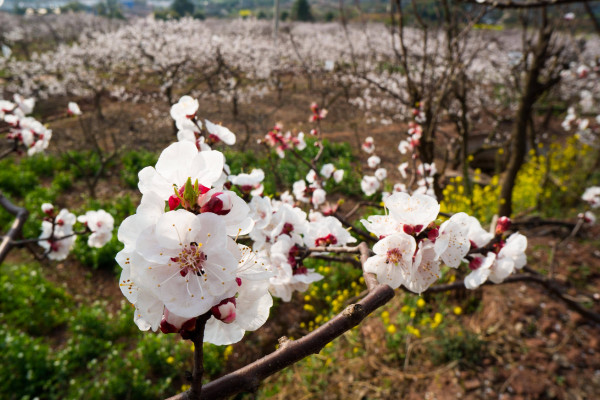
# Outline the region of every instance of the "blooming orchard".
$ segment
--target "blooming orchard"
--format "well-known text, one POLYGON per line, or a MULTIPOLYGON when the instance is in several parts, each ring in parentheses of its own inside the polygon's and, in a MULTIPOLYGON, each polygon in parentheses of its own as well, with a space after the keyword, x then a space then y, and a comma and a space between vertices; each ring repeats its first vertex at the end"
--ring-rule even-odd
MULTIPOLYGON (((136 309, 134 319, 139 328, 186 335, 195 329, 198 316, 209 315, 204 340, 217 344, 230 344, 241 340, 245 331, 258 329, 267 319, 273 296, 289 302, 294 291, 306 291, 311 283, 323 279, 322 275, 304 266, 303 260, 312 254, 335 251, 357 241, 335 215, 335 208, 329 205, 322 181, 333 178, 338 182, 343 179, 343 171, 317 157, 305 162, 313 167, 305 179, 293 183, 292 196, 287 191, 277 199, 263 195, 264 171, 255 169, 248 173, 230 175, 223 153, 211 149, 208 144, 235 144, 235 135, 226 128, 207 121, 203 125, 197 116, 198 104, 192 97, 185 96, 170 109, 179 131, 179 141, 170 145, 163 151, 154 167, 145 167, 139 174, 139 188, 143 197, 136 213, 120 225, 118 236, 125 246, 116 258, 122 269, 120 284, 123 293, 136 309), (238 243, 251 240, 251 248, 238 243)), ((374 255, 364 262, 365 271, 375 274, 378 281, 394 288, 401 286, 420 294, 440 278, 442 264, 454 269, 463 264, 471 270, 465 283, 468 288, 475 288, 489 279, 497 284, 525 264, 526 238, 517 233, 504 237, 509 228, 509 220, 505 218, 498 222, 495 233, 485 232, 475 218, 459 212, 443 222, 439 217, 439 205, 429 188, 428 178, 435 173, 435 165, 419 164, 415 171, 421 178, 416 192, 412 195, 403 191, 385 194, 383 201, 385 214, 369 216, 361 222, 369 232, 378 239, 373 248, 374 255)), ((299 158, 307 144, 276 127, 264 138, 267 145, 276 149, 281 158, 290 153, 299 158)), ((327 113, 312 104, 312 122, 324 119, 327 113)), ((363 182, 384 180, 386 176, 380 167, 376 172, 377 178, 365 176, 363 182)), ((417 146, 419 125, 412 125, 412 152, 417 146)), ((379 166, 379 157, 372 155, 368 162, 371 169, 379 166)), ((369 139, 362 148, 372 153, 375 141, 369 139)), ((318 139, 315 146, 323 146, 318 139)))

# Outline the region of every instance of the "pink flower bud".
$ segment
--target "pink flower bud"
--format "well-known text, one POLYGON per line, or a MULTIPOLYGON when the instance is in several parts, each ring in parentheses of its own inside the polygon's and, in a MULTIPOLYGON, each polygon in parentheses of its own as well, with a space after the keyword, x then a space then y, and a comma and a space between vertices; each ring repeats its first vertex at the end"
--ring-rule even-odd
POLYGON ((404 233, 409 234, 407 235, 412 235, 415 231, 414 227, 410 225, 403 225, 403 229, 404 233))
POLYGON ((200 213, 209 212, 219 215, 227 215, 230 211, 233 206, 233 203, 230 196, 228 194, 221 192, 217 192, 212 194, 209 200, 201 206, 200 213))
POLYGON ((181 203, 181 201, 177 196, 173 195, 171 195, 168 200, 169 209, 172 211, 176 209, 181 203))
POLYGON ((439 234, 439 230, 436 228, 432 229, 428 232, 428 239, 433 242, 438 238, 439 234))
POLYGON ((217 305, 212 307, 211 310, 216 319, 218 319, 227 324, 231 323, 235 320, 236 316, 236 302, 235 297, 231 297, 222 301, 217 305))
POLYGON ((498 235, 502 234, 507 231, 510 228, 511 224, 511 219, 505 216, 503 216, 498 219, 496 227, 496 234, 498 235))
POLYGON ((482 258, 478 257, 474 257, 469 263, 469 265, 468 265, 471 270, 476 270, 481 267, 482 263, 482 258))
POLYGON ((165 334, 172 333, 176 333, 180 330, 173 325, 168 322, 167 321, 165 317, 164 316, 160 324, 160 328, 161 332, 165 334))
POLYGON ((48 203, 44 203, 41 207, 42 211, 49 216, 52 216, 54 212, 54 207, 52 204, 48 203))

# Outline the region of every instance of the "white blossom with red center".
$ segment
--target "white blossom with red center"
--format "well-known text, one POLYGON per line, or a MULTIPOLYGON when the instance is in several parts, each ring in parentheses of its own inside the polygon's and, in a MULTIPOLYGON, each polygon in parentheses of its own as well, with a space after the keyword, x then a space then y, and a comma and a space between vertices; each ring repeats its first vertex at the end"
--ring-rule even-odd
POLYGON ((77 220, 85 224, 86 226, 92 233, 88 238, 88 246, 98 248, 103 247, 106 243, 112 239, 112 233, 114 226, 114 218, 110 214, 103 210, 99 210, 97 211, 89 211, 84 215, 78 217, 77 220))
POLYGON ((371 155, 367 160, 368 167, 374 169, 378 167, 381 162, 381 158, 375 155, 371 155))
POLYGON ((228 297, 212 308, 213 315, 207 322, 205 332, 205 341, 211 343, 219 345, 227 345, 240 341, 246 331, 254 331, 263 325, 267 320, 273 301, 269 291, 269 280, 274 274, 268 260, 259 257, 246 246, 239 245, 241 256, 236 273, 236 280, 237 286, 230 292, 228 297))
POLYGON ((171 107, 170 113, 172 118, 176 121, 194 118, 199 107, 198 101, 190 96, 182 96, 178 102, 171 107))
POLYGON ((208 132, 213 142, 223 141, 222 142, 228 145, 234 145, 236 141, 236 135, 227 128, 221 125, 212 123, 208 120, 205 120, 205 125, 208 132))
POLYGON ((350 243, 356 242, 356 239, 345 229, 337 218, 331 216, 318 218, 316 221, 308 223, 308 229, 304 238, 305 244, 309 247, 332 246, 344 246, 350 243))
POLYGON ((292 293, 295 291, 303 292, 307 290, 310 284, 319 280, 323 279, 323 276, 304 266, 299 258, 300 248, 288 235, 281 235, 276 242, 264 256, 269 258, 269 262, 273 267, 275 274, 270 280, 269 290, 273 296, 279 297, 284 301, 290 301, 292 293))
POLYGON ((598 186, 593 186, 586 189, 581 198, 586 202, 588 203, 591 208, 599 208, 600 206, 600 187, 598 186))
POLYGON ((149 289, 171 312, 183 318, 194 318, 206 312, 222 300, 235 284, 235 272, 240 254, 233 254, 231 250, 237 245, 228 236, 219 216, 211 213, 196 215, 185 210, 168 211, 158 217, 155 224, 151 224, 143 231, 139 233, 134 250, 140 257, 126 259, 131 269, 131 274, 137 285, 149 289))
POLYGON ((496 254, 493 252, 489 252, 486 256, 478 255, 474 255, 472 259, 469 263, 469 267, 472 271, 464 278, 465 287, 468 289, 474 289, 485 283, 490 275, 492 267, 496 259, 496 254))
POLYGON ((223 154, 217 151, 198 151, 195 146, 191 145, 187 142, 179 142, 169 145, 160 155, 155 167, 146 167, 139 172, 139 180, 138 187, 143 195, 152 192, 167 200, 173 193, 173 188, 181 189, 189 178, 194 182, 198 180, 199 184, 209 188, 220 178, 224 165, 224 159, 223 154))
POLYGON ((265 188, 262 184, 265 176, 263 169, 253 169, 249 174, 243 173, 236 175, 229 175, 228 180, 234 185, 238 186, 240 190, 244 193, 250 194, 252 196, 260 196, 265 188))
POLYGON ((383 284, 387 284, 394 289, 407 283, 410 278, 413 261, 413 257, 416 249, 416 243, 413 237, 403 233, 395 233, 377 242, 373 248, 375 255, 369 258, 365 263, 364 267, 365 271, 376 274, 379 282, 383 284))
POLYGON ((375 149, 374 140, 372 137, 367 137, 364 141, 361 146, 362 150, 368 154, 372 154, 373 153, 375 149))
POLYGON ((361 181, 361 189, 366 196, 370 196, 376 193, 377 191, 380 187, 380 181, 374 176, 364 175, 361 181))
MULTIPOLYGON (((60 261, 66 259, 74 244, 76 238, 74 234, 73 226, 76 221, 76 216, 66 209, 62 209, 53 219, 53 222, 46 220, 42 221, 42 232, 39 237, 41 240, 37 242, 45 251, 45 255, 50 259, 60 261)), ((46 202, 41 209, 47 214, 53 212, 54 207, 51 210, 46 202)))
POLYGON ((217 151, 199 151, 187 142, 178 142, 170 145, 162 152, 155 167, 145 167, 139 174, 139 188, 144 196, 152 194, 167 202, 170 210, 175 210, 180 207, 198 213, 213 213, 222 217, 228 234, 232 236, 249 233, 253 226, 253 222, 249 215, 248 205, 232 191, 211 189, 214 185, 220 185, 223 172, 225 167, 223 154, 217 151), (199 194, 194 204, 190 204, 184 197, 185 185, 188 180, 198 185, 199 194))

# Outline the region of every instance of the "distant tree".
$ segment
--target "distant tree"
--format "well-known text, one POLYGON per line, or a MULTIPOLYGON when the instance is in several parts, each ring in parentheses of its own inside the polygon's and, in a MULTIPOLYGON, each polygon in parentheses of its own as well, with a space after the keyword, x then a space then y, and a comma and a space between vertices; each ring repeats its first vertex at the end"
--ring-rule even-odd
POLYGON ((330 22, 334 20, 335 19, 335 15, 333 11, 329 11, 325 14, 324 19, 325 17, 325 21, 330 22))
POLYGON ((291 15, 291 19, 299 21, 312 21, 313 19, 310 8, 310 5, 307 0, 295 0, 292 6, 291 15))
POLYGON ((267 13, 266 15, 265 11, 261 10, 257 13, 257 19, 266 19, 267 17, 267 13))
POLYGON ((119 2, 116 0, 105 0, 107 1, 100 2, 94 7, 98 15, 116 19, 125 19, 120 6, 119 2))
POLYGON ((179 16, 174 10, 170 9, 158 9, 154 11, 154 18, 158 20, 166 20, 177 19, 180 17, 179 16))
POLYGON ((193 18, 199 20, 205 20, 206 17, 203 11, 201 10, 196 10, 194 14, 193 13, 193 18))
POLYGON ((280 17, 281 21, 286 21, 289 17, 290 13, 286 10, 285 10, 281 12, 280 17))
POLYGON ((67 12, 71 11, 76 12, 89 11, 90 7, 86 6, 78 1, 72 1, 60 7, 61 12, 67 12))
POLYGON ((188 15, 192 16, 194 13, 195 7, 191 0, 174 0, 172 4, 171 5, 171 9, 174 11, 181 17, 188 15))

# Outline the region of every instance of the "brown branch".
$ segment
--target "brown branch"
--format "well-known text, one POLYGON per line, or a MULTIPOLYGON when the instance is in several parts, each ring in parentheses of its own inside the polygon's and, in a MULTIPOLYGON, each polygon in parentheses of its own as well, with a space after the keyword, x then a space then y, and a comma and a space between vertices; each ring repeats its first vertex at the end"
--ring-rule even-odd
POLYGON ((352 247, 344 246, 339 247, 323 246, 316 247, 312 247, 306 250, 310 253, 320 252, 337 253, 343 253, 360 254, 361 251, 359 246, 352 247))
POLYGON ((363 240, 366 240, 372 243, 376 243, 377 239, 373 237, 370 233, 362 229, 357 227, 354 225, 338 212, 334 212, 334 217, 338 219, 341 223, 347 227, 351 228, 351 229, 363 238, 363 240))
MULTIPOLYGON (((600 323, 600 314, 586 308, 565 294, 566 288, 554 279, 547 278, 534 271, 526 267, 524 269, 529 274, 518 274, 507 277, 502 283, 529 282, 533 282, 542 286, 555 295, 569 307, 583 316, 597 323, 600 323)), ((464 281, 457 281, 450 284, 435 285, 426 290, 427 293, 436 293, 461 289, 465 289, 464 281)), ((482 285, 494 285, 493 282, 487 281, 482 285)))
POLYGON ((182 394, 181 399, 190 400, 200 400, 202 393, 202 377, 204 372, 203 359, 203 342, 206 323, 211 316, 211 312, 207 312, 196 319, 196 326, 194 331, 190 333, 189 339, 194 343, 194 363, 192 375, 192 379, 190 383, 190 389, 182 394))
MULTIPOLYGON (((387 285, 378 284, 374 274, 364 273, 365 281, 370 292, 358 303, 349 305, 345 310, 317 329, 305 336, 297 340, 290 340, 285 337, 281 338, 279 348, 274 352, 242 368, 205 385, 202 389, 201 399, 214 399, 225 398, 241 392, 255 392, 261 381, 308 356, 319 353, 325 345, 359 324, 371 313, 391 300, 394 296, 394 290, 387 285)), ((363 263, 369 256, 369 248, 364 242, 351 250, 360 253, 363 263)), ((188 391, 167 399, 171 400, 179 400, 188 399, 188 391)))
POLYGON ((347 219, 351 217, 363 206, 368 206, 381 207, 380 203, 371 201, 360 201, 348 212, 346 214, 343 218, 347 219))
POLYGON ((25 208, 19 207, 13 204, 0 192, 0 206, 5 209, 10 213, 16 217, 9 231, 2 239, 0 243, 0 265, 2 263, 10 251, 13 247, 12 241, 21 234, 22 229, 30 213, 25 208))

